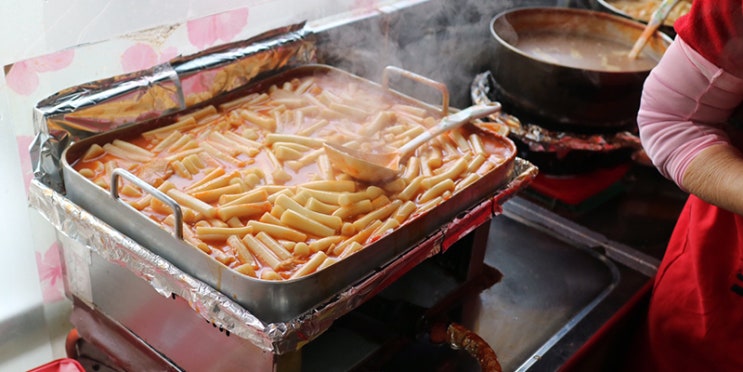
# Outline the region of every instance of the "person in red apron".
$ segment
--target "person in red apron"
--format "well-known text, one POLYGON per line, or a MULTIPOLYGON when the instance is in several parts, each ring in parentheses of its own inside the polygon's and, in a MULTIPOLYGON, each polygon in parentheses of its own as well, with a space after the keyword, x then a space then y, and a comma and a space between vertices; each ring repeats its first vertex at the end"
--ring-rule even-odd
POLYGON ((743 371, 743 163, 742 146, 734 120, 743 100, 743 0, 694 0, 691 11, 675 23, 676 38, 645 82, 638 119, 638 125, 644 149, 660 172, 690 194, 672 235, 656 276, 650 302, 642 350, 635 350, 644 370, 660 371, 743 371))

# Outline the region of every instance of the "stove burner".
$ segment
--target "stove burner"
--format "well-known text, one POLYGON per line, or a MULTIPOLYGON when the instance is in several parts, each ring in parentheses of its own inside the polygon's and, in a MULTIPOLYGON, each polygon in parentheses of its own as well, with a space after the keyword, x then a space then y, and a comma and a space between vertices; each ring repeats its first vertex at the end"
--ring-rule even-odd
MULTIPOLYGON (((524 123, 517 117, 502 111, 498 116, 489 116, 490 121, 481 124, 485 129, 495 131, 508 136, 517 145, 519 156, 532 162, 540 168, 540 173, 554 175, 582 175, 603 168, 611 168, 631 161, 633 153, 643 150, 638 135, 629 131, 621 131, 597 133, 577 133, 552 129, 532 123, 524 123)), ((491 73, 487 71, 476 76, 471 87, 472 102, 479 104, 492 103, 497 95, 495 91, 495 83, 491 73)))

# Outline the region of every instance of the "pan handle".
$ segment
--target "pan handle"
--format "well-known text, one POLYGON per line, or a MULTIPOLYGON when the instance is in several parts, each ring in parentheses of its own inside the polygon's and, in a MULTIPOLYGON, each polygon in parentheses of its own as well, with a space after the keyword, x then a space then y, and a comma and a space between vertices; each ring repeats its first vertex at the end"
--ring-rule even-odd
POLYGON ((431 79, 404 69, 394 66, 388 66, 383 70, 382 81, 382 85, 384 89, 389 89, 389 78, 391 73, 394 73, 400 76, 410 79, 438 90, 441 94, 442 98, 441 112, 442 116, 447 116, 449 108, 449 94, 447 86, 443 83, 431 79))
POLYGON ((176 238, 183 241, 183 220, 182 209, 178 203, 166 194, 127 171, 121 168, 117 168, 112 171, 110 193, 114 200, 120 200, 118 189, 119 183, 119 178, 122 177, 130 181, 145 191, 149 193, 154 197, 167 205, 172 209, 175 218, 174 225, 174 234, 176 238))

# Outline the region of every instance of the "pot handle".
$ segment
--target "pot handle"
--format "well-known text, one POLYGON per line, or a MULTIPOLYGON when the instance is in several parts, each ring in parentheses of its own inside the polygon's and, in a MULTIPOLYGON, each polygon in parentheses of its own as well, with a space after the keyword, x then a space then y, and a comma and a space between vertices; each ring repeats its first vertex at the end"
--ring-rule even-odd
POLYGON ((382 87, 389 90, 389 78, 391 73, 410 79, 438 90, 441 94, 442 98, 441 111, 442 116, 447 116, 449 108, 449 94, 447 86, 443 83, 437 81, 395 66, 388 66, 383 70, 382 81, 382 87))
POLYGON ((121 168, 117 168, 112 171, 110 193, 112 198, 129 206, 129 205, 120 200, 118 189, 119 183, 119 178, 123 177, 150 194, 157 199, 169 206, 172 210, 175 218, 174 225, 174 236, 180 240, 183 240, 183 216, 181 207, 176 201, 161 191, 129 172, 121 168))

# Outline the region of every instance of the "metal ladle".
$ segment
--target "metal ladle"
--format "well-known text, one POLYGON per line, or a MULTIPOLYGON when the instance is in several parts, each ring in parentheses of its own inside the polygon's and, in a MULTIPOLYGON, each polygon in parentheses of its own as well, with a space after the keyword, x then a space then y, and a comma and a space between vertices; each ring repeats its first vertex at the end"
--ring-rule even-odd
POLYGON ((382 183, 396 178, 400 172, 400 162, 413 152, 422 144, 442 133, 459 127, 464 124, 500 111, 502 107, 498 102, 488 104, 474 105, 458 112, 444 117, 441 121, 395 151, 386 153, 367 153, 359 151, 340 145, 326 142, 324 145, 325 151, 332 165, 338 170, 358 180, 370 183, 382 183))
POLYGON ((650 38, 664 22, 671 10, 675 7, 679 0, 663 0, 657 9, 653 13, 648 23, 640 36, 636 41, 628 56, 631 59, 636 59, 650 38))

